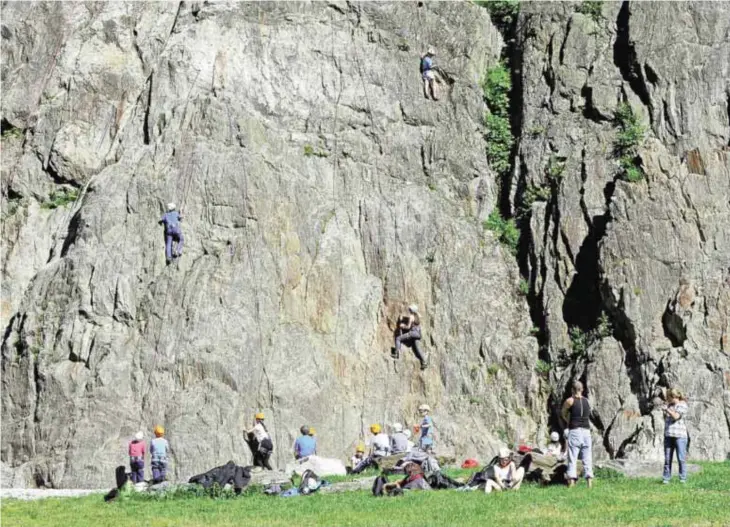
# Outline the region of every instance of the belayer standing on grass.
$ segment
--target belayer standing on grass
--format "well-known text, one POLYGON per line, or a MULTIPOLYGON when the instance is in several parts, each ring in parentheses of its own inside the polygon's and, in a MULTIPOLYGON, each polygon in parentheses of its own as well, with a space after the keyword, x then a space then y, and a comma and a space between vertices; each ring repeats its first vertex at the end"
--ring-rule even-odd
POLYGON ((568 435, 567 448, 568 467, 566 475, 569 487, 574 486, 577 479, 577 462, 579 458, 583 461, 584 473, 588 487, 592 487, 592 442, 589 417, 591 412, 591 407, 588 401, 583 395, 583 384, 579 381, 575 381, 572 386, 572 396, 567 399, 563 405, 562 414, 563 420, 568 423, 569 431, 568 435))
POLYGON ((433 58, 435 55, 433 48, 429 48, 425 54, 421 56, 420 69, 422 75, 424 94, 425 98, 429 99, 429 92, 434 101, 438 101, 439 100, 436 94, 435 77, 433 58))
POLYGON ((433 420, 430 415, 430 407, 426 404, 421 404, 418 409, 422 419, 419 428, 420 437, 419 442, 419 448, 426 452, 432 453, 434 441, 434 429, 433 420))
POLYGON ((145 443, 143 439, 143 432, 139 431, 129 443, 128 450, 131 471, 130 478, 133 483, 142 483, 144 480, 145 443))
POLYGON ((685 483, 687 478, 686 459, 688 440, 688 433, 684 417, 688 409, 688 406, 681 392, 677 389, 669 389, 666 398, 667 405, 663 407, 663 412, 665 417, 664 444, 665 457, 663 475, 663 484, 669 484, 671 477, 671 471, 674 452, 676 451, 677 459, 679 466, 679 473, 680 483, 685 483))
POLYGON ((165 253, 167 266, 171 264, 174 258, 182 256, 184 242, 184 238, 182 233, 180 224, 182 220, 181 214, 177 211, 175 203, 169 203, 167 212, 162 217, 158 223, 165 226, 165 253))
POLYGON ((159 483, 165 481, 167 469, 167 454, 169 450, 169 442, 164 438, 165 430, 161 425, 156 425, 154 430, 155 439, 151 440, 150 447, 151 463, 153 478, 153 483, 159 483))
POLYGON ((408 307, 408 315, 400 319, 397 334, 395 338, 395 356, 399 358, 400 354, 401 345, 405 344, 413 347, 415 354, 421 365, 423 371, 427 366, 426 360, 420 346, 420 342, 422 338, 421 325, 420 317, 418 313, 418 308, 415 304, 408 307))
POLYGON ((255 415, 254 425, 251 430, 246 431, 246 440, 253 454, 253 463, 254 467, 261 467, 269 470, 273 470, 269 462, 271 454, 273 451, 273 443, 264 423, 265 415, 260 412, 255 415))

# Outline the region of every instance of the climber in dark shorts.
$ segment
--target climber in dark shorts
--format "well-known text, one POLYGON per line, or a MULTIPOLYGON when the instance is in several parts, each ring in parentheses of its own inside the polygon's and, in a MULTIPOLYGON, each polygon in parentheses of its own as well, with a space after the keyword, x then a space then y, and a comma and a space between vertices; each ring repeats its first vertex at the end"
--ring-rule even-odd
POLYGON ((408 315, 400 320, 398 329, 396 333, 395 342, 395 356, 399 358, 401 345, 405 344, 413 347, 414 353, 419 361, 423 371, 427 366, 425 356, 422 351, 420 344, 422 337, 420 319, 418 312, 418 308, 415 304, 408 307, 408 315))

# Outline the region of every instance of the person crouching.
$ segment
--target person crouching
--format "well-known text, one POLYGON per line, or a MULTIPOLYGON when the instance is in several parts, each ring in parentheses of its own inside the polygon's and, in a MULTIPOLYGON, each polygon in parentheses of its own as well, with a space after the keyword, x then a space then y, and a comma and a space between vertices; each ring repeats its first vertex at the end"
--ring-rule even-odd
POLYGON ((506 447, 499 450, 499 455, 498 463, 493 467, 493 471, 485 486, 485 493, 491 493, 492 491, 513 490, 519 490, 524 476, 524 467, 517 468, 512 460, 512 454, 506 447))

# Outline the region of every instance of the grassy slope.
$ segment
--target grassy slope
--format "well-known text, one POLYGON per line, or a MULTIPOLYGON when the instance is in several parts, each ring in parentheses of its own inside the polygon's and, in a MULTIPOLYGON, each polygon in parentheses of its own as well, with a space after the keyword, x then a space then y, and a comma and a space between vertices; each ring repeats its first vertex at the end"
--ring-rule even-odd
POLYGON ((235 526, 252 524, 264 526, 362 526, 395 525, 434 526, 498 524, 502 527, 513 525, 567 526, 572 525, 730 525, 730 462, 704 464, 703 471, 681 486, 676 479, 669 485, 661 485, 658 479, 599 479, 590 492, 583 483, 576 489, 561 487, 540 488, 530 485, 514 493, 491 494, 446 491, 411 493, 399 498, 374 498, 367 492, 320 495, 287 499, 257 495, 225 500, 205 498, 159 501, 142 501, 134 499, 106 504, 97 496, 69 499, 48 499, 34 502, 2 501, 2 525, 29 526, 87 525, 96 527, 115 526, 235 526))

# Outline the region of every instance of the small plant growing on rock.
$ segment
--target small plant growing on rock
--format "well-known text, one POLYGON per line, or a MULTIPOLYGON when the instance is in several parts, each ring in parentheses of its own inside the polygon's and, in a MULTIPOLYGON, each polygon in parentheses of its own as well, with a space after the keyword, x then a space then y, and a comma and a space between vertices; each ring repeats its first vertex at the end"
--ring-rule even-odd
POLYGON ((551 364, 547 362, 542 360, 538 360, 536 363, 535 367, 535 371, 538 373, 542 375, 546 375, 550 372, 552 368, 551 364))
POLYGON ((638 161, 638 149, 644 140, 646 132, 646 128, 640 123, 639 118, 634 112, 631 106, 627 103, 623 103, 617 108, 614 121, 619 130, 618 131, 614 145, 614 151, 618 158, 619 165, 621 170, 620 174, 623 179, 630 182, 637 182, 644 179, 644 173, 638 161))
POLYGON ((41 204, 41 208, 52 210, 61 207, 65 207, 66 205, 74 203, 78 197, 79 193, 78 189, 72 188, 70 189, 64 188, 57 191, 53 191, 50 195, 48 200, 41 204))
POLYGON ((598 338, 605 338, 611 336, 613 333, 613 327, 611 322, 606 312, 604 310, 599 317, 595 331, 595 336, 598 338))
POLYGON ((526 297, 529 293, 530 288, 529 283, 526 279, 521 279, 518 286, 518 290, 520 294, 521 295, 526 297))
POLYGON ((555 155, 551 155, 548 161, 546 169, 546 176, 549 181, 556 183, 560 181, 563 175, 565 167, 565 160, 560 158, 555 155))
POLYGON ((487 368, 487 373, 491 376, 496 376, 500 369, 499 365, 497 364, 490 364, 487 368))
POLYGON ((571 347, 574 355, 580 356, 584 354, 587 349, 589 344, 588 339, 588 335, 582 330, 579 327, 576 326, 569 328, 569 335, 571 342, 571 347))
POLYGON ((576 11, 592 18, 595 23, 599 23, 603 19, 602 12, 602 1, 588 0, 584 0, 576 9, 576 11))
POLYGON ((496 208, 485 221, 483 225, 485 229, 494 232, 500 242, 509 249, 512 254, 516 254, 519 243, 520 233, 515 223, 514 219, 505 220, 496 208))
POLYGON ((487 145, 487 157, 492 169, 502 175, 510 169, 510 156, 514 142, 509 117, 509 109, 510 103, 509 94, 511 90, 511 74, 505 63, 500 63, 487 70, 483 84, 484 98, 490 112, 486 115, 486 131, 485 138, 487 145))
POLYGON ((518 217, 523 218, 530 215, 533 203, 540 201, 549 201, 551 191, 548 186, 540 186, 530 185, 525 190, 522 196, 521 203, 518 212, 518 217))

